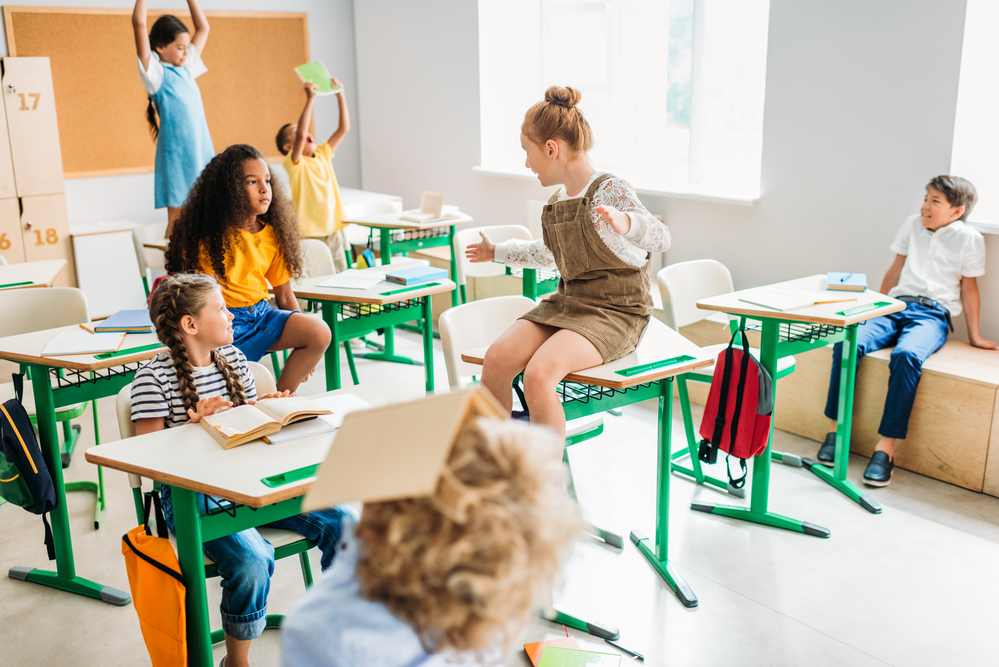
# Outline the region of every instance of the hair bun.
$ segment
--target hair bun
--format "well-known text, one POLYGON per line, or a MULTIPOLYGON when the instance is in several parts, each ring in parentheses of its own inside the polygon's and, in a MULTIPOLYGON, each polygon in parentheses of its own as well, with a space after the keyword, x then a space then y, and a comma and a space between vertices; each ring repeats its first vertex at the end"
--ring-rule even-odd
POLYGON ((568 109, 574 108, 579 102, 582 96, 580 91, 574 88, 566 86, 550 86, 545 93, 545 102, 552 104, 568 109))

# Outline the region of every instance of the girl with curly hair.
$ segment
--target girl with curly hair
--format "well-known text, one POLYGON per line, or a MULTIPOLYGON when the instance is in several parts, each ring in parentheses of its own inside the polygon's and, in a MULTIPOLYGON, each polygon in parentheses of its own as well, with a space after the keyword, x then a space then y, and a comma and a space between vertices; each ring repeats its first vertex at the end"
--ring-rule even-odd
MULTIPOLYGON (((288 393, 283 392, 257 397, 254 379, 244 355, 232 345, 232 316, 226 308, 219 285, 208 276, 180 274, 167 277, 153 294, 150 312, 159 339, 167 348, 137 371, 131 389, 131 417, 137 436, 193 422, 234 406, 288 393)), ((222 580, 221 613, 227 652, 223 663, 228 667, 247 666, 251 641, 262 633, 265 627, 270 578, 275 566, 273 546, 252 528, 203 543, 205 554, 215 562, 222 580)), ((340 535, 343 511, 334 508, 290 517, 268 525, 298 533, 316 542, 321 552, 321 566, 326 569, 333 560, 340 535)), ((161 492, 168 526, 173 530, 173 513, 169 486, 161 492)), ((197 501, 203 512, 208 510, 206 498, 199 493, 197 501)))
POLYGON ((356 529, 346 517, 336 563, 291 612, 281 630, 284 667, 394 666, 447 667, 503 663, 530 617, 550 597, 553 581, 581 528, 578 507, 568 496, 560 440, 548 429, 490 417, 468 421, 455 440, 434 494, 428 497, 366 503, 356 529))
POLYGON ((166 268, 169 273, 203 272, 214 276, 221 285, 225 302, 233 314, 234 345, 250 360, 257 361, 269 351, 293 349, 278 382, 278 389, 294 391, 312 372, 330 343, 331 335, 327 325, 317 318, 304 315, 292 290, 291 277, 301 275, 302 261, 296 224, 287 196, 281 187, 272 187, 271 174, 267 163, 256 149, 247 145, 233 145, 212 159, 199 176, 181 212, 166 253, 166 268), (273 291, 276 307, 269 302, 269 289, 273 291))

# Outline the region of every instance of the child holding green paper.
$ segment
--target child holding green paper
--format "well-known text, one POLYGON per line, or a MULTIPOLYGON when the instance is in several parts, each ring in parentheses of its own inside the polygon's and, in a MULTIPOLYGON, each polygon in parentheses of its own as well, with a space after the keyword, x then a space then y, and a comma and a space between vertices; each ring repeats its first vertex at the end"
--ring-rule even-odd
POLYGON ((316 84, 308 82, 304 85, 306 101, 297 123, 287 123, 278 130, 276 137, 277 148, 285 157, 283 165, 287 173, 301 238, 319 238, 329 245, 337 272, 347 269, 347 258, 342 231, 344 214, 341 196, 332 161, 336 148, 350 130, 350 119, 341 83, 334 77, 329 80, 336 93, 339 111, 339 124, 335 132, 322 144, 317 144, 309 129, 312 123, 312 113, 317 91, 316 84))
MULTIPOLYGON (((906 310, 866 321, 858 330, 857 361, 870 352, 892 346, 889 381, 882 420, 878 430, 880 438, 863 475, 863 482, 871 487, 890 484, 897 444, 907 437, 908 424, 924 361, 943 346, 952 327, 950 320, 964 312, 971 346, 994 351, 998 344, 982 337, 980 330, 980 299, 976 278, 985 274, 985 247, 982 235, 964 222, 976 202, 976 190, 970 182, 957 176, 941 175, 932 179, 927 185, 920 214, 908 217, 897 232, 890 247, 895 256, 881 283, 880 291, 906 302, 906 310)), ((818 462, 830 466, 834 465, 842 343, 835 345, 825 415, 834 422, 817 454, 818 462)))

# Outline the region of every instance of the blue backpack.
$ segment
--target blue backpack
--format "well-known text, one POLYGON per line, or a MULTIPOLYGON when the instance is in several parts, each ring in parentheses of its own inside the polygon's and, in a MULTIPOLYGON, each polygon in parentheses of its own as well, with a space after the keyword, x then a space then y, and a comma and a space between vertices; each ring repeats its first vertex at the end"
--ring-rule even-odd
POLYGON ((23 394, 23 374, 13 374, 15 397, 0 405, 0 494, 4 499, 33 513, 41 515, 45 530, 45 543, 49 559, 55 559, 54 541, 47 515, 56 505, 56 496, 53 483, 28 415, 21 402, 23 394))

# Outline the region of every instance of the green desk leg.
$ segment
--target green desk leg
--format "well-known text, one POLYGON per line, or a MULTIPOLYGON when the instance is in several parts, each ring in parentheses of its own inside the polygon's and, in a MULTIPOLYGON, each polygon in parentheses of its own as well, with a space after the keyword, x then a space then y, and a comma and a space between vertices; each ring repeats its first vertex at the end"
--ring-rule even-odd
POLYGON ((338 330, 337 321, 342 305, 338 303, 324 300, 321 305, 322 318, 331 331, 331 341, 324 354, 324 366, 326 377, 326 387, 327 391, 340 389, 342 385, 341 376, 340 347, 342 342, 338 336, 338 330))
POLYGON ((178 557, 186 588, 185 609, 186 607, 188 664, 195 667, 212 667, 212 658, 211 629, 209 619, 205 581, 205 567, 201 533, 200 514, 197 505, 195 492, 177 487, 171 487, 178 557))
POLYGON ((677 574, 668 561, 668 541, 669 499, 671 470, 672 392, 673 377, 660 382, 658 437, 657 483, 656 529, 654 550, 649 544, 649 538, 634 531, 630 534, 630 539, 684 606, 690 608, 698 606, 698 598, 684 579, 677 574))
POLYGON ((533 300, 537 300, 538 295, 537 270, 533 268, 524 268, 522 275, 522 292, 524 296, 533 300))
MULTIPOLYGON (((783 529, 818 537, 830 537, 830 532, 827 528, 768 511, 771 453, 774 437, 774 427, 772 421, 766 449, 754 458, 750 507, 746 508, 698 503, 691 503, 691 510, 699 511, 783 529)), ((779 321, 764 318, 762 327, 760 361, 773 377, 777 376, 779 321)))
POLYGON ((460 293, 458 284, 457 259, 455 255, 455 251, 454 238, 456 233, 456 229, 455 225, 450 225, 448 233, 448 244, 450 259, 449 271, 450 279, 456 287, 451 294, 452 307, 458 306, 465 302, 464 295, 460 293))
POLYGON ((740 498, 745 496, 745 488, 736 488, 727 481, 708 475, 704 473, 698 456, 699 444, 693 423, 686 377, 681 375, 677 379, 679 399, 687 443, 687 448, 674 451, 671 457, 672 473, 701 485, 706 485, 710 488, 719 490, 740 498), (677 462, 688 458, 691 466, 687 467, 677 462))
POLYGON ((9 578, 25 581, 92 598, 117 606, 124 606, 131 602, 130 595, 126 592, 77 576, 76 572, 66 499, 66 490, 61 463, 61 454, 57 431, 53 390, 49 380, 48 367, 31 365, 39 438, 39 443, 53 482, 56 496, 56 506, 50 513, 56 556, 57 572, 18 566, 9 569, 9 578))
POLYGON ((428 295, 421 298, 422 324, 422 337, 425 377, 426 382, 425 385, 426 393, 431 394, 434 392, 434 374, 433 341, 434 340, 432 326, 433 322, 431 297, 428 295))
POLYGON ((858 325, 847 326, 842 352, 838 405, 837 431, 835 453, 835 466, 833 470, 810 459, 803 459, 803 463, 812 473, 871 513, 878 514, 882 512, 882 507, 873 499, 864 495, 862 491, 847 478, 850 448, 857 362, 857 343, 858 325))

